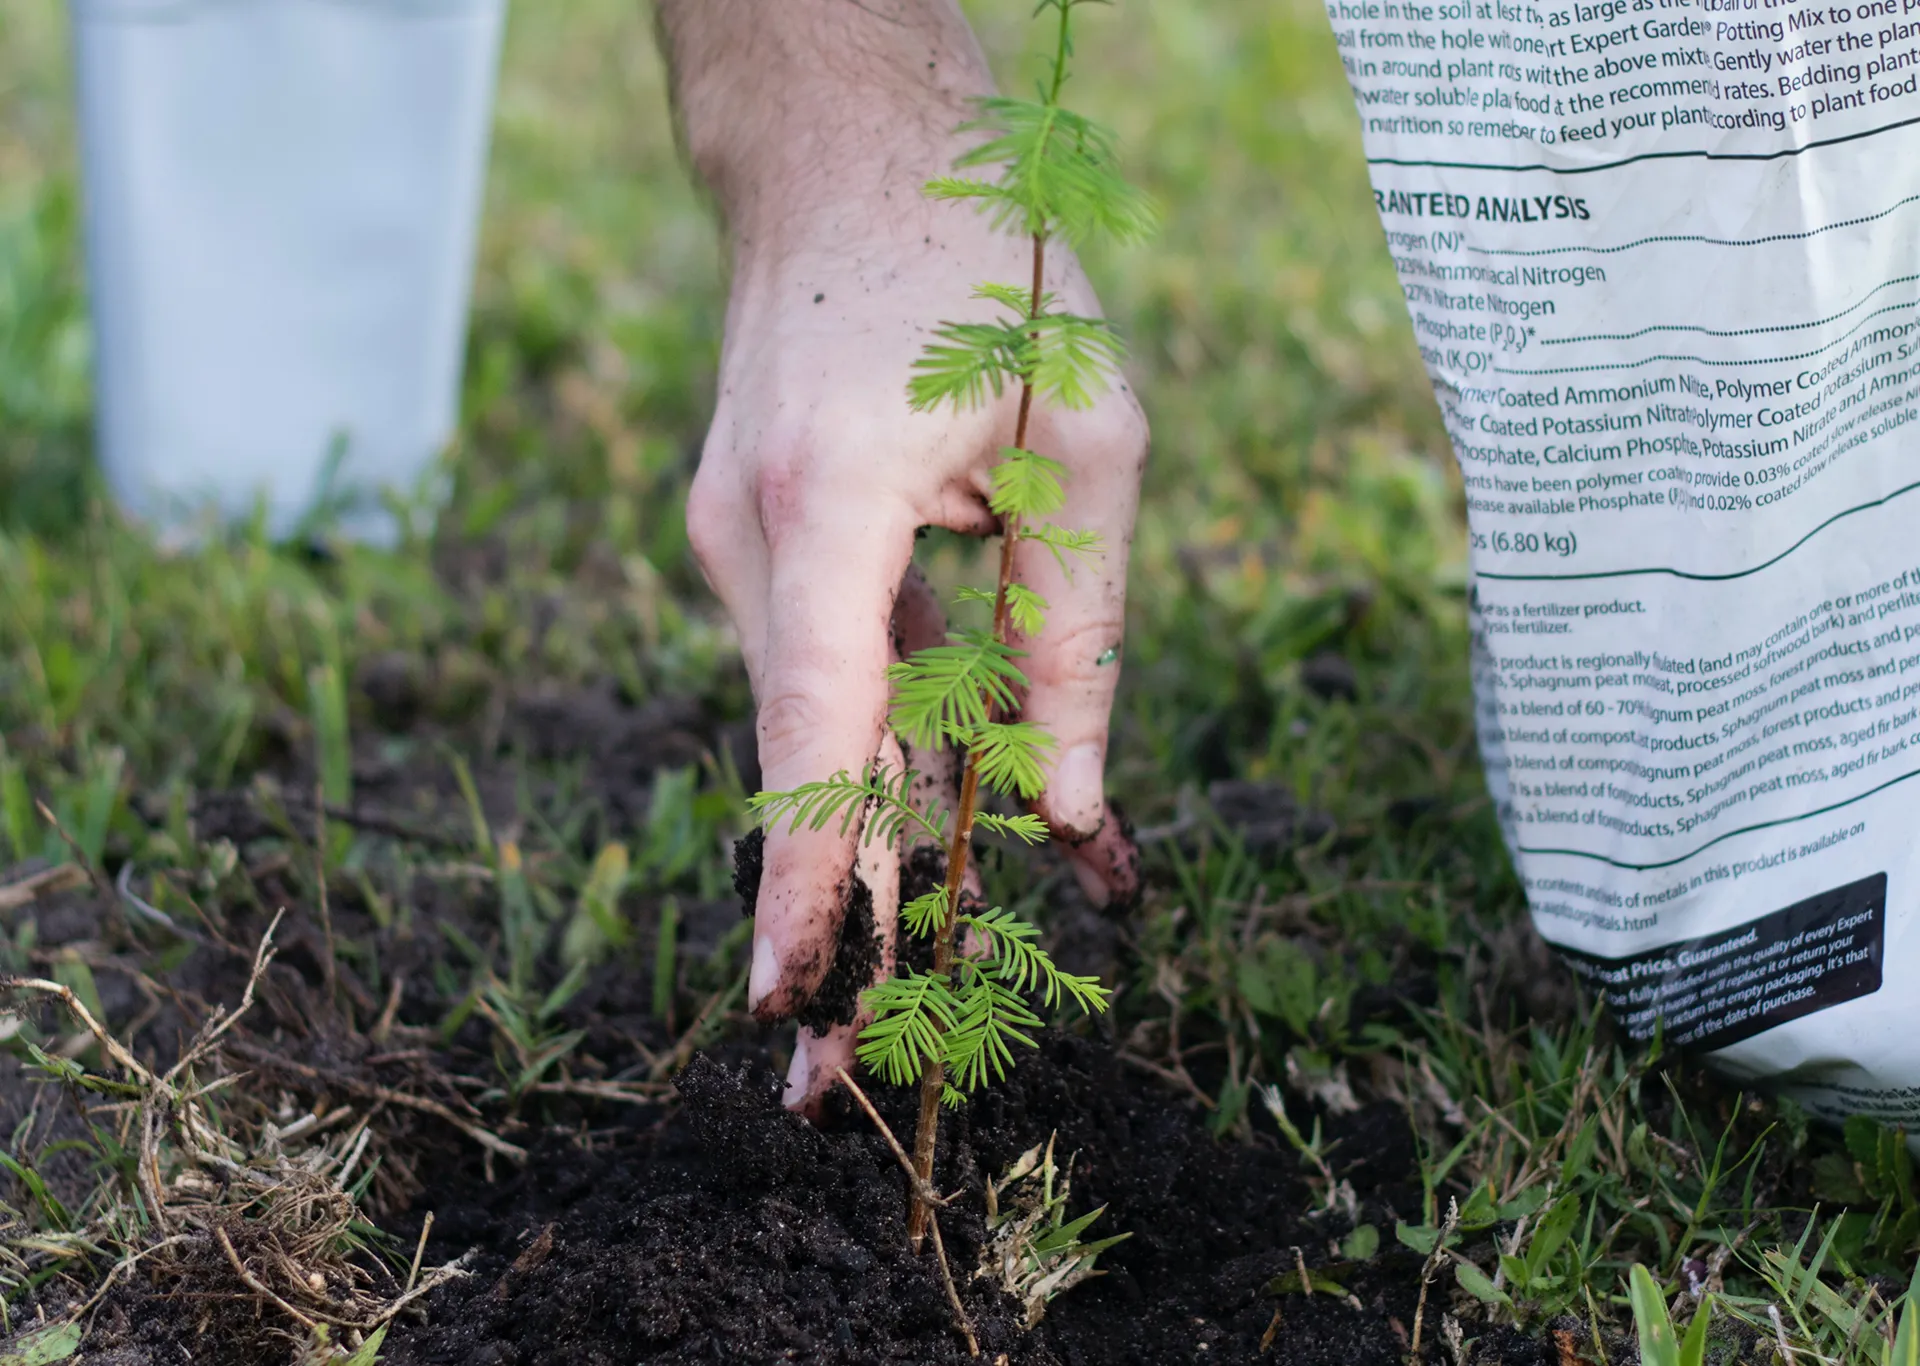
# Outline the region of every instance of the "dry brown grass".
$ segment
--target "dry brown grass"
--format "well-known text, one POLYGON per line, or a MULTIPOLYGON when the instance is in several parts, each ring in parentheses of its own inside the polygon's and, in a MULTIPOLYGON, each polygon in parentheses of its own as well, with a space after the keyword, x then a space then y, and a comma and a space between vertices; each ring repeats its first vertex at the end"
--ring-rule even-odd
MULTIPOLYGON (((211 1010, 169 1068, 150 1066, 100 1023, 71 986, 38 976, 0 979, 0 991, 53 999, 99 1048, 103 1064, 97 1071, 29 1046, 48 1078, 71 1095, 92 1135, 97 1185, 69 1209, 47 1195, 41 1202, 65 1228, 15 1228, 0 1249, 0 1276, 69 1285, 74 1293, 69 1315, 82 1320, 121 1283, 139 1274, 154 1294, 251 1305, 261 1336, 280 1340, 302 1362, 372 1359, 360 1350, 397 1315, 440 1284, 463 1273, 458 1262, 422 1269, 426 1227, 406 1269, 389 1264, 366 1237, 373 1225, 363 1205, 392 1117, 423 1112, 443 1117, 494 1154, 521 1160, 524 1152, 430 1098, 379 1086, 342 1104, 328 1104, 324 1083, 313 1087, 303 1108, 287 1089, 260 1087, 257 1076, 236 1065, 271 1048, 245 1035, 244 1023, 272 956, 278 915, 260 939, 239 1004, 211 1010)), ((31 1191, 41 1179, 24 1165, 18 1175, 31 1191)))

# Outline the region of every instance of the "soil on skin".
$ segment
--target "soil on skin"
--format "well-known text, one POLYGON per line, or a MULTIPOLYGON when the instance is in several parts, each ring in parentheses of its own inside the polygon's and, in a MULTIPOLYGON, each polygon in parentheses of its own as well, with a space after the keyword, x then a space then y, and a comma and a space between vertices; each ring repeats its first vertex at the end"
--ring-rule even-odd
MULTIPOLYGON (((872 892, 856 872, 850 881, 833 962, 812 997, 795 1017, 799 1024, 818 1031, 852 1022, 857 1013, 860 993, 872 982, 885 947, 877 933, 872 892)), ((734 843, 732 882, 744 915, 751 916, 757 901, 764 868, 765 835, 758 827, 734 843)))
POLYGON ((857 1014, 860 994, 872 983, 881 960, 882 945, 877 935, 872 892, 857 873, 851 875, 835 957, 819 987, 795 1018, 801 1025, 818 1030, 851 1023, 857 1014))
MULTIPOLYGON (((430 1260, 469 1254, 473 1275, 434 1294, 425 1324, 403 1324, 387 1341, 390 1366, 594 1366, 598 1363, 816 1363, 827 1366, 968 1361, 931 1260, 906 1249, 904 1178, 869 1120, 845 1105, 815 1128, 779 1108, 779 1082, 762 1055, 746 1052, 727 1062, 701 1056, 680 1077, 680 1106, 608 1132, 546 1137, 525 1169, 487 1183, 477 1162, 437 1186, 430 1260)), ((1216 1142, 1181 1099, 1121 1065, 1100 1043, 1052 1034, 1006 1083, 946 1121, 937 1183, 964 1192, 942 1219, 949 1254, 988 1363, 1003 1353, 1009 1366, 1152 1366, 1188 1362, 1353 1366, 1401 1361, 1417 1295, 1418 1261, 1392 1241, 1336 1294, 1270 1296, 1267 1285, 1302 1259, 1310 1269, 1333 1259, 1344 1216, 1314 1217, 1315 1198, 1292 1155, 1270 1141, 1216 1142), (1012 1299, 973 1273, 984 1234, 981 1182, 1054 1134, 1060 1156, 1073 1155, 1074 1211, 1107 1206, 1096 1232, 1133 1234, 1101 1259, 1109 1274, 1062 1295, 1030 1333, 1012 1299)), ((1361 1218, 1386 1226, 1417 1201, 1412 1141, 1400 1113, 1384 1105, 1335 1121, 1335 1168, 1359 1193, 1361 1218)), ((912 1100, 905 1092, 875 1095, 893 1126, 908 1133, 912 1100)))
POLYGON ((765 833, 756 826, 733 845, 733 865, 732 884, 741 904, 742 914, 752 916, 764 870, 765 833))

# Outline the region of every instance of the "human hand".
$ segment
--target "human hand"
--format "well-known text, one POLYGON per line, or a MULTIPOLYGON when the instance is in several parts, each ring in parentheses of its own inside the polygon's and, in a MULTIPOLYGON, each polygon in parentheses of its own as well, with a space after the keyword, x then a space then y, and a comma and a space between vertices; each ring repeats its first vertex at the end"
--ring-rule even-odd
MULTIPOLYGON (((898 614, 899 650, 889 627, 920 525, 986 535, 997 525, 986 505, 987 472, 1012 429, 1013 394, 972 413, 929 415, 909 412, 904 389, 928 319, 966 315, 972 282, 1017 277, 1024 250, 977 219, 909 203, 880 234, 867 205, 865 240, 785 245, 737 276, 715 417, 688 506, 694 552, 737 626, 757 702, 762 785, 777 791, 872 763, 885 737, 886 665, 932 636, 924 606, 898 614)), ((1017 575, 1051 603, 1046 631, 1026 648, 1024 718, 1045 726, 1058 742, 1049 785, 1037 805, 1097 902, 1133 892, 1134 855, 1103 800, 1102 777, 1123 620, 1125 569, 1146 442, 1146 424, 1130 394, 1117 389, 1088 411, 1035 413, 1029 444, 1067 466, 1061 524, 1099 532, 1105 553, 1068 576, 1040 546, 1017 547, 1017 575)), ((784 1017, 805 1005, 832 965, 856 853, 855 835, 824 831, 769 831, 756 921, 749 1003, 764 1018, 784 1017)), ((851 1058, 853 1023, 801 1042, 789 1099, 814 1097, 851 1058)), ((1061 259, 1050 283, 1078 313, 1098 310, 1076 262, 1061 259)))
MULTIPOLYGON (((690 539, 702 568, 735 623, 756 699, 763 787, 778 791, 899 756, 886 725, 889 661, 939 638, 939 614, 913 594, 901 599, 919 526, 989 536, 998 526, 987 506, 988 470, 1014 431, 1014 393, 968 412, 912 413, 905 396, 911 367, 935 321, 992 317, 994 305, 969 297, 980 281, 1027 282, 1031 247, 961 208, 924 201, 918 188, 963 149, 950 130, 968 113, 963 96, 989 89, 977 52, 943 26, 944 85, 877 85, 848 110, 812 69, 793 77, 759 140, 731 136, 758 90, 733 89, 702 122, 699 99, 682 96, 696 159, 727 210, 734 269, 716 411, 687 507, 690 539)), ((1125 571, 1148 432, 1137 402, 1120 386, 1085 410, 1035 409, 1026 444, 1066 466, 1060 524, 1098 533, 1104 553, 1069 576, 1040 545, 1017 546, 1015 575, 1050 602, 1045 631, 1025 648, 1023 715, 1055 736, 1050 782, 1036 804, 1096 902, 1133 894, 1136 856, 1103 798, 1103 770, 1123 626, 1125 571)), ((855 868, 874 895, 877 931, 890 942, 898 872, 893 857, 832 824, 820 831, 768 830, 755 925, 748 1005, 764 1019, 784 1018, 806 1007, 833 965, 855 868)), ((813 1101, 851 1059, 859 1018, 802 1034, 789 1081, 789 1103, 813 1101)), ((1096 316, 1099 304, 1071 253, 1052 250, 1045 284, 1072 312, 1096 316)), ((757 10, 799 24, 788 45, 817 41, 826 19, 805 20, 805 5, 757 10)), ((763 55, 762 86, 780 87, 780 61, 763 55)), ((945 0, 925 0, 923 18, 945 24, 945 0)), ((833 23, 861 23, 850 6, 835 6, 833 23)), ((872 42, 898 41, 893 30, 874 30, 872 42)))

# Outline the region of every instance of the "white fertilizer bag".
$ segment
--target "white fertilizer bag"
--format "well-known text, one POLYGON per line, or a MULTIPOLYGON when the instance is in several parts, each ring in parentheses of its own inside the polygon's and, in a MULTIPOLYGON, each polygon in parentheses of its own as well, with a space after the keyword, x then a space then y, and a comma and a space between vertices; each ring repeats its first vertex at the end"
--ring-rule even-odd
MULTIPOLYGON (((333 456, 336 492, 415 486, 453 432, 504 0, 73 0, 89 275, 96 334, 99 454, 113 491, 131 511, 164 520, 211 499, 227 515, 245 514, 264 494, 273 532, 284 535, 314 500, 333 456)), ((345 529, 379 537, 386 524, 371 505, 345 529)))
POLYGON ((1768 1079, 1828 1118, 1860 1112, 1912 1126, 1920 1117, 1920 993, 1900 982, 1920 972, 1920 205, 1920 0, 1329 0, 1335 35, 1358 100, 1376 201, 1468 489, 1479 728, 1487 770, 1536 923, 1638 1038, 1656 1028, 1738 1077, 1768 1079))

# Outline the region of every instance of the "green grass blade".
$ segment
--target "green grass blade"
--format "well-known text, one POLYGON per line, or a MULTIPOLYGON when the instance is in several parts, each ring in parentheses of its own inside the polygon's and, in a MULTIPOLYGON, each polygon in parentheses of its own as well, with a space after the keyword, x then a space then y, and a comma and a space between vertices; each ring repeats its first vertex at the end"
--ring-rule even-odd
POLYGON ((669 1020, 672 1013, 676 982, 679 905, 677 898, 668 895, 661 906, 659 927, 655 944, 652 990, 652 1010, 655 1018, 664 1021, 669 1020))
POLYGON ((1704 1366, 1708 1335, 1713 1309, 1713 1296, 1710 1294, 1702 1297, 1679 1349, 1679 1366, 1704 1366))
POLYGON ((1640 1344, 1642 1366, 1681 1366, 1681 1356, 1674 1329, 1663 1295, 1643 1265, 1635 1262, 1630 1271, 1629 1298, 1640 1344))

